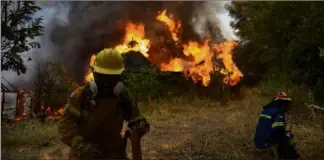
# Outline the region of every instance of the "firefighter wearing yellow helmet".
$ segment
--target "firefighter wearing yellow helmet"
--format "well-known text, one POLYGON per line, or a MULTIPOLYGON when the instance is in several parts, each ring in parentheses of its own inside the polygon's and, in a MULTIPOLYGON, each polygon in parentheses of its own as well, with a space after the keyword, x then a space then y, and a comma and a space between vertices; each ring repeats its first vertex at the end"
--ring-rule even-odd
POLYGON ((69 159, 112 159, 117 160, 126 159, 126 140, 122 137, 121 132, 124 120, 128 122, 129 134, 135 134, 140 137, 141 137, 149 131, 149 125, 144 117, 140 115, 140 112, 136 104, 129 95, 123 84, 119 81, 124 70, 124 64, 123 57, 115 49, 104 49, 96 55, 95 61, 92 67, 93 70, 94 80, 87 84, 78 88, 70 94, 68 101, 66 105, 58 128, 62 142, 71 147, 70 152, 69 159))

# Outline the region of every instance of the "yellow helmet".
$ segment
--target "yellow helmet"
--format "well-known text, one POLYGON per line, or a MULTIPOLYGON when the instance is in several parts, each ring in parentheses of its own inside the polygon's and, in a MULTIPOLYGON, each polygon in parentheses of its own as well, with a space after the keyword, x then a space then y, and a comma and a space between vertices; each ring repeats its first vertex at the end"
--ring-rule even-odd
POLYGON ((120 53, 113 49, 110 48, 106 49, 108 48, 104 49, 97 54, 93 65, 93 72, 104 74, 107 74, 118 75, 122 73, 124 69, 124 62, 123 58, 120 53))

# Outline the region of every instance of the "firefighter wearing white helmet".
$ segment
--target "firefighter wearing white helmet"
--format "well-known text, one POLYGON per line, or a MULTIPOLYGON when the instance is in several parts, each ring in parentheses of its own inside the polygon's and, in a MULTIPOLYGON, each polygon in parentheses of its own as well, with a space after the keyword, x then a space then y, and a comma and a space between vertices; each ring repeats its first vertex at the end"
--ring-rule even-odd
POLYGON ((92 67, 93 70, 94 80, 87 84, 78 88, 70 94, 69 99, 65 107, 59 126, 59 131, 62 141, 67 145, 71 147, 69 159, 115 159, 117 160, 126 159, 126 140, 122 137, 121 133, 123 121, 127 120, 130 134, 135 134, 141 137, 149 131, 149 125, 144 117, 140 115, 140 112, 136 104, 129 95, 125 87, 120 81, 121 75, 124 70, 124 63, 123 58, 120 53, 113 49, 104 49, 97 54, 95 61, 92 67))

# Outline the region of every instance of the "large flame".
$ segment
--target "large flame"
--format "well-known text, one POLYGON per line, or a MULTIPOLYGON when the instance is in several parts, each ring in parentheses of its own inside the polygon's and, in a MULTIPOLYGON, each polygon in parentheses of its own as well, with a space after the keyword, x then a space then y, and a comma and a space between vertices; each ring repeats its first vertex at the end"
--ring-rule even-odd
MULTIPOLYGON (((210 74, 217 71, 225 75, 224 83, 233 86, 237 84, 243 76, 243 75, 232 60, 232 49, 238 46, 238 43, 234 41, 227 41, 221 44, 210 44, 210 38, 206 37, 204 44, 196 41, 190 41, 186 44, 181 42, 180 36, 181 32, 181 20, 176 21, 172 14, 166 15, 167 11, 163 10, 156 15, 156 20, 164 23, 168 29, 173 40, 178 48, 182 47, 182 51, 183 57, 178 57, 170 58, 168 62, 159 62, 158 59, 153 56, 161 56, 161 53, 150 53, 151 42, 145 35, 145 24, 136 24, 131 22, 127 23, 125 29, 126 33, 122 44, 113 47, 121 54, 131 51, 136 51, 141 53, 142 55, 150 60, 154 59, 158 60, 150 61, 160 67, 161 71, 183 72, 184 76, 192 79, 196 83, 200 83, 204 86, 208 86, 211 79, 210 74), (225 68, 221 68, 214 64, 214 58, 221 60, 225 68)), ((89 82, 93 77, 90 71, 85 78, 85 82, 89 82)), ((89 63, 92 64, 95 57, 93 54, 89 63)))
POLYGON ((224 80, 224 83, 228 84, 232 86, 238 83, 243 75, 235 64, 232 59, 232 49, 239 45, 238 44, 238 43, 233 41, 229 41, 221 44, 215 44, 213 45, 213 49, 218 53, 217 58, 222 60, 225 67, 225 69, 223 69, 222 68, 221 73, 228 75, 224 80))
POLYGON ((136 51, 141 53, 146 57, 148 57, 148 53, 150 46, 150 40, 146 39, 145 40, 145 35, 144 24, 140 24, 138 25, 134 24, 131 22, 129 22, 126 26, 126 32, 123 43, 115 47, 115 48, 120 54, 125 53, 131 51, 136 51))
POLYGON ((164 10, 155 18, 158 20, 165 23, 167 26, 171 34, 173 39, 175 42, 179 42, 179 34, 181 27, 181 23, 180 19, 176 24, 175 22, 172 14, 169 15, 169 18, 166 14, 166 10, 164 10))

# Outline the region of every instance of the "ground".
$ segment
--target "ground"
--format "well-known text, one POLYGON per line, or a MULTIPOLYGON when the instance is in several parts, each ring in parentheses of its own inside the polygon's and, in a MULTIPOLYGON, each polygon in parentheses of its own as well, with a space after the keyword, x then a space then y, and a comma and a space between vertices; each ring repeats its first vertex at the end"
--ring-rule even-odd
MULTIPOLYGON (((226 104, 222 104, 210 99, 195 99, 183 97, 156 102, 152 102, 146 105, 149 109, 147 117, 151 125, 151 131, 142 140, 143 159, 147 160, 160 159, 158 160, 187 159, 191 160, 244 159, 261 159, 261 155, 254 155, 254 148, 252 140, 259 114, 261 110, 261 105, 269 99, 259 98, 248 98, 232 101, 226 104)), ((6 137, 2 136, 2 158, 7 159, 39 159, 38 157, 45 159, 67 159, 68 148, 58 140, 56 128, 56 123, 52 123, 32 128, 30 122, 26 122, 24 130, 19 132, 14 135, 14 131, 9 129, 14 127, 8 125, 3 128, 6 137), (27 133, 30 137, 21 137, 27 133)), ((324 159, 324 137, 323 122, 313 118, 305 122, 293 122, 292 124, 296 139, 297 146, 300 152, 307 159, 317 160, 324 159)), ((263 158, 268 159, 274 159, 268 152, 263 158)), ((34 122, 34 126, 39 125, 34 122)), ((129 154, 130 156, 130 149, 128 149, 129 154)))

